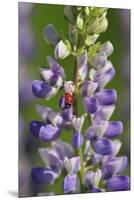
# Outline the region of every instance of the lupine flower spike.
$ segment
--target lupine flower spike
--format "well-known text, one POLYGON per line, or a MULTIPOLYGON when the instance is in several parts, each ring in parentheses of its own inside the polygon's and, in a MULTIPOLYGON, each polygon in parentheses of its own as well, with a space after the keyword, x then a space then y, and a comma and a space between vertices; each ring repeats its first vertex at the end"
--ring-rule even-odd
POLYGON ((34 167, 31 173, 32 179, 36 182, 44 185, 44 187, 54 184, 57 179, 62 175, 63 181, 62 187, 65 194, 71 193, 112 191, 129 190, 130 186, 129 176, 120 174, 124 171, 128 164, 128 160, 126 156, 118 156, 121 146, 121 142, 116 138, 123 133, 123 124, 119 119, 115 120, 110 119, 116 107, 117 97, 117 91, 113 88, 104 88, 115 77, 115 70, 113 64, 109 59, 114 50, 113 44, 109 41, 102 43, 97 41, 102 33, 108 29, 107 8, 84 7, 70 6, 65 6, 64 10, 64 14, 69 26, 69 38, 61 37, 53 25, 49 24, 43 31, 44 37, 47 43, 53 47, 54 56, 47 57, 49 68, 41 67, 39 71, 43 80, 34 80, 32 86, 32 91, 35 96, 43 99, 44 106, 37 105, 36 109, 43 121, 34 120, 30 122, 30 133, 38 139, 50 144, 48 148, 40 148, 39 153, 44 163, 44 167, 34 167), (71 81, 65 74, 64 67, 58 64, 58 60, 62 60, 66 58, 70 55, 74 57, 74 73, 71 81), (45 100, 53 99, 60 89, 63 93, 59 100, 59 111, 45 106, 45 100), (60 138, 66 128, 72 133, 71 144, 60 139, 60 138), (78 106, 78 95, 81 95, 82 99, 81 104, 78 106), (83 107, 83 113, 79 114, 78 109, 83 107))

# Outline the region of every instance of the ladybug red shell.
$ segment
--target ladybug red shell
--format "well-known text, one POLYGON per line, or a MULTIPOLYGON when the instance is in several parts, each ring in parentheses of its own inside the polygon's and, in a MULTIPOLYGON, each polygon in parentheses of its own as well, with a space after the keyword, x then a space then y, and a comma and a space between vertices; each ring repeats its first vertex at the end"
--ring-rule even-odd
POLYGON ((72 105, 73 101, 73 96, 69 93, 65 93, 65 104, 67 104, 72 105))

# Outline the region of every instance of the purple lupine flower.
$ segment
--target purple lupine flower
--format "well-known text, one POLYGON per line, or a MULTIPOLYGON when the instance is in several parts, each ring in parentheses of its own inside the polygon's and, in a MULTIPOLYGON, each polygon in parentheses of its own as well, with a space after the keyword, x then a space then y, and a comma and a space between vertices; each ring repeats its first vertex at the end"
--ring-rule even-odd
POLYGON ((83 140, 83 134, 82 136, 81 131, 84 121, 84 120, 86 116, 86 115, 87 114, 83 115, 82 116, 77 118, 74 116, 72 120, 72 125, 73 123, 74 129, 75 131, 73 135, 72 142, 75 148, 78 149, 82 146, 83 142, 84 138, 83 140))
POLYGON ((67 176, 64 177, 64 179, 63 188, 65 193, 76 193, 80 192, 80 184, 79 179, 77 175, 77 173, 80 169, 80 157, 73 157, 70 159, 69 159, 66 157, 65 156, 64 163, 65 167, 68 173, 67 176))
POLYGON ((87 172, 84 177, 84 183, 85 187, 89 189, 90 192, 102 192, 103 190, 99 188, 98 188, 100 180, 101 180, 101 175, 102 177, 101 170, 99 169, 97 169, 96 172, 90 171, 87 172))
POLYGON ((67 193, 79 193, 80 191, 80 182, 78 176, 75 174, 67 174, 69 175, 65 176, 64 181, 64 187, 63 185, 64 189, 64 193, 66 194, 67 193))
POLYGON ((114 174, 118 174, 125 170, 126 166, 127 168, 128 160, 126 156, 121 156, 123 157, 117 157, 113 159, 109 159, 111 160, 105 163, 103 168, 102 169, 103 177, 104 179, 111 178, 114 174))
POLYGON ((49 185, 53 183, 57 177, 56 173, 53 172, 53 170, 46 168, 39 167, 37 168, 33 168, 31 174, 33 180, 40 184, 42 184, 49 185))
POLYGON ((48 61, 50 68, 51 69, 45 68, 40 68, 40 72, 42 77, 44 81, 38 80, 34 80, 32 84, 32 91, 35 96, 39 98, 44 98, 48 100, 49 99, 54 96, 62 85, 63 81, 63 77, 64 79, 65 77, 64 69, 51 57, 48 57, 48 61))
POLYGON ((112 177, 113 178, 107 180, 106 184, 106 188, 111 191, 116 191, 129 190, 130 188, 130 180, 128 176, 116 176, 112 177))

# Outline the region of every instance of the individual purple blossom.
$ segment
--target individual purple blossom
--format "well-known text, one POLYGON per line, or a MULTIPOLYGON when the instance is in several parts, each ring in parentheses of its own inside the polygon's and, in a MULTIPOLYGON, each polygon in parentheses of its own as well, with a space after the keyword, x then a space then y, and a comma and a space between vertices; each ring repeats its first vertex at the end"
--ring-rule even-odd
POLYGON ((86 115, 87 114, 83 115, 82 116, 77 118, 74 116, 72 120, 72 123, 75 131, 73 135, 72 141, 73 145, 76 149, 78 149, 82 146, 84 138, 83 140, 83 136, 81 132, 82 127, 86 116, 86 115))
POLYGON ((34 80, 32 84, 32 91, 35 96, 39 98, 44 98, 48 100, 49 99, 54 96, 62 85, 63 81, 63 80, 65 77, 64 69, 51 57, 48 57, 48 61, 50 68, 40 68, 40 72, 43 79, 44 80, 34 80))
POLYGON ((116 191, 129 190, 130 188, 130 180, 128 176, 116 176, 112 177, 113 178, 107 180, 106 184, 105 184, 107 189, 110 191, 116 191))

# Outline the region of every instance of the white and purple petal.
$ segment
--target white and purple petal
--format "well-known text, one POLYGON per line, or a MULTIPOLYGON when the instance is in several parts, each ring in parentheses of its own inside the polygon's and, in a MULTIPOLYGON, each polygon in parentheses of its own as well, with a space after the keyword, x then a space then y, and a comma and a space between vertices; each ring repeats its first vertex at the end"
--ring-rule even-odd
POLYGON ((103 135, 107 129, 108 125, 108 122, 106 121, 101 121, 99 124, 90 126, 89 127, 86 131, 85 136, 87 140, 90 140, 98 138, 103 136, 103 135))
POLYGON ((97 111, 92 117, 92 123, 94 124, 98 124, 103 120, 104 121, 108 121, 111 117, 115 109, 115 105, 109 105, 105 106, 99 106, 99 107, 97 111))
POLYGON ((62 127, 63 122, 63 118, 60 113, 54 112, 55 111, 52 111, 48 112, 48 119, 51 123, 53 125, 58 127, 62 127))
POLYGON ((81 91, 80 92, 82 96, 89 96, 93 95, 93 94, 97 88, 98 84, 99 83, 88 80, 85 80, 82 87, 81 86, 81 91))
POLYGON ((52 87, 50 86, 46 83, 42 81, 38 80, 34 80, 32 83, 32 91, 34 95, 35 96, 39 98, 44 98, 48 100, 50 98, 56 94, 57 90, 55 87, 52 87))
POLYGON ((102 169, 103 177, 104 179, 111 178, 112 176, 122 172, 123 171, 124 171, 127 166, 128 162, 128 160, 126 156, 121 156, 123 157, 119 157, 112 159, 105 164, 104 165, 102 169))
POLYGON ((107 61, 107 57, 105 52, 99 52, 101 53, 97 53, 95 57, 94 57, 90 59, 89 57, 89 61, 91 64, 92 65, 96 68, 99 69, 105 66, 107 61))
POLYGON ((70 158, 65 157, 64 162, 65 167, 69 174, 76 174, 80 169, 80 158, 78 155, 77 157, 73 157, 69 159, 70 158))
POLYGON ((57 171, 55 172, 60 173, 63 168, 63 163, 60 159, 58 153, 57 154, 56 150, 53 149, 39 148, 39 150, 38 150, 41 157, 46 166, 47 167, 53 169, 53 171, 57 171))
POLYGON ((100 52, 105 52, 107 56, 110 56, 113 52, 114 49, 112 43, 110 41, 106 41, 108 42, 103 43, 100 48, 100 50, 99 48, 100 52))
POLYGON ((54 54, 56 59, 63 59, 67 57, 70 53, 69 49, 68 49, 66 44, 61 40, 60 40, 56 46, 55 49, 54 54))
POLYGON ((101 171, 98 167, 96 171, 97 172, 89 171, 87 172, 84 177, 84 184, 86 188, 98 188, 99 183, 100 183, 101 178, 102 174, 101 176, 101 171))
POLYGON ((51 144, 53 149, 55 149, 57 153, 58 154, 60 159, 61 159, 63 162, 65 157, 70 158, 72 158, 74 154, 73 150, 72 145, 71 145, 67 143, 62 141, 63 140, 58 139, 57 140, 52 142, 51 144))

